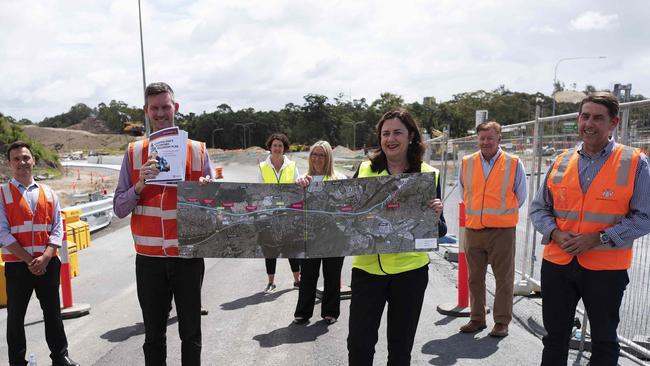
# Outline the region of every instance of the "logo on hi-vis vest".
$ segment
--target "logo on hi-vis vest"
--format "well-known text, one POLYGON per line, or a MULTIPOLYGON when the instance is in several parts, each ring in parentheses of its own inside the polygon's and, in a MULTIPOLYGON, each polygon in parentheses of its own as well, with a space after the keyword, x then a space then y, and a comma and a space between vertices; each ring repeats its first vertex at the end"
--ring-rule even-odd
POLYGON ((606 188, 607 189, 604 189, 602 193, 602 197, 605 199, 609 199, 613 198, 615 192, 610 189, 606 188))

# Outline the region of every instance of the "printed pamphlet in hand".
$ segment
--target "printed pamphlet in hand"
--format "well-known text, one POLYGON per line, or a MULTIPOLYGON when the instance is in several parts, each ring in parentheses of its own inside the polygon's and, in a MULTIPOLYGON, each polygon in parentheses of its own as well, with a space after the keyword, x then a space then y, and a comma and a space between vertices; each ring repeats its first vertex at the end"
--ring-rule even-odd
POLYGON ((169 185, 173 185, 180 181, 184 181, 186 165, 186 148, 188 135, 186 131, 181 130, 177 127, 172 127, 163 129, 151 134, 149 138, 149 159, 156 159, 159 172, 156 178, 146 180, 145 184, 169 185))

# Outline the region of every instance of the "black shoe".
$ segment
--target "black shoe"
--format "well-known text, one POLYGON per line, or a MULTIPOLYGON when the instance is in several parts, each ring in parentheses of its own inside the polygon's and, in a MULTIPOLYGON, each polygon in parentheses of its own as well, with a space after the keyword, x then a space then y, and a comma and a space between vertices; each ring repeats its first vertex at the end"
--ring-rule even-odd
POLYGON ((337 318, 331 317, 324 317, 323 320, 329 325, 331 325, 337 322, 337 318))
POLYGON ((300 281, 294 281, 293 285, 294 289, 299 289, 300 285, 300 281))
POLYGON ((296 317, 293 321, 293 324, 300 325, 301 325, 305 324, 309 322, 309 319, 300 317, 296 317))
POLYGON ((202 307, 201 306, 201 310, 200 312, 202 316, 208 315, 209 313, 210 312, 206 309, 202 307))
POLYGON ((80 364, 71 359, 71 358, 67 355, 57 360, 53 361, 52 366, 80 366, 80 364))

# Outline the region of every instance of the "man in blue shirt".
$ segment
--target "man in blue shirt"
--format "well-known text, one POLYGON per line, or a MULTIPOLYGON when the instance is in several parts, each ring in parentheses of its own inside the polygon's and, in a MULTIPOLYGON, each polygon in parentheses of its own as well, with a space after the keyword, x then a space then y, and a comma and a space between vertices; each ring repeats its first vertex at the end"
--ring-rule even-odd
POLYGON ((568 345, 577 303, 582 299, 591 323, 592 352, 591 365, 617 365, 620 349, 617 336, 619 310, 624 292, 629 280, 627 271, 632 261, 632 242, 650 231, 650 171, 646 155, 614 141, 611 136, 619 121, 619 103, 611 93, 592 93, 581 102, 577 122, 581 142, 577 147, 559 156, 549 170, 531 206, 530 215, 535 229, 543 235, 541 243, 545 246, 541 272, 544 326, 547 332, 543 339, 542 365, 565 365, 568 357, 568 345))
POLYGON ((5 274, 7 286, 7 336, 9 365, 25 365, 26 343, 24 327, 24 320, 31 294, 35 291, 43 311, 46 339, 51 352, 50 356, 55 366, 79 365, 68 356, 68 346, 61 315, 59 295, 60 273, 61 263, 56 253, 62 242, 62 224, 58 199, 55 193, 49 187, 33 182, 32 170, 35 163, 30 145, 19 140, 9 145, 7 152, 7 157, 13 176, 11 182, 0 187, 0 244, 5 265, 5 274))

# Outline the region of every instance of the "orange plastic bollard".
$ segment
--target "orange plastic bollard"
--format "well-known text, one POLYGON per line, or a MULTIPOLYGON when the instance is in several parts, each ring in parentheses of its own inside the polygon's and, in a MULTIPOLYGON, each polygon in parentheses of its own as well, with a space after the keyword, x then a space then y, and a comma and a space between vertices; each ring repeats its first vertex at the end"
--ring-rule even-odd
POLYGON ((465 223, 465 202, 459 202, 459 224, 458 247, 458 298, 456 303, 446 303, 438 305, 437 310, 440 314, 458 317, 470 317, 468 282, 468 275, 466 259, 464 249, 465 223))
POLYGON ((216 170, 216 178, 214 179, 223 179, 223 171, 222 167, 217 167, 216 170))
POLYGON ((61 315, 63 319, 66 319, 80 317, 89 314, 91 308, 89 304, 74 304, 72 300, 72 290, 70 274, 70 269, 68 248, 67 239, 67 230, 65 218, 62 218, 63 234, 63 238, 60 253, 61 267, 60 272, 60 276, 62 299, 63 307, 62 305, 61 315))

